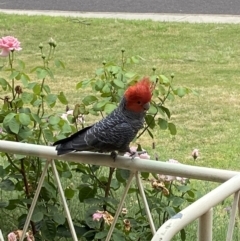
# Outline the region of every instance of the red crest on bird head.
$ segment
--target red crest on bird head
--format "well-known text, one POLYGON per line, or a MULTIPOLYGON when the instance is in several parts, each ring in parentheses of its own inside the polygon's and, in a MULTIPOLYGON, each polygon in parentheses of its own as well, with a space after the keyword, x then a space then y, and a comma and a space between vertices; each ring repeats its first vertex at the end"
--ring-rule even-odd
POLYGON ((126 105, 126 109, 133 111, 138 112, 146 111, 149 107, 149 104, 151 100, 152 94, 152 85, 149 78, 148 77, 144 77, 144 78, 132 86, 128 87, 128 88, 125 93, 124 96, 127 102, 126 105))

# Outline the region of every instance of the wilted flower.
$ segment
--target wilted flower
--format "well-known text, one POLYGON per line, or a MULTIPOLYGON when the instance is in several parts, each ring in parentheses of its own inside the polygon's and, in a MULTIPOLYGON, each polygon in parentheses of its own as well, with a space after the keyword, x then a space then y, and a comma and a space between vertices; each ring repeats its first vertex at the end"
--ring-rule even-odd
POLYGON ((106 211, 105 211, 103 216, 105 223, 108 223, 106 224, 111 225, 114 219, 113 216, 106 211))
POLYGON ((94 213, 92 217, 93 217, 93 220, 100 221, 101 218, 103 218, 106 224, 107 223, 109 225, 111 225, 113 221, 114 218, 106 211, 101 211, 97 210, 96 213, 94 213))
POLYGON ((103 217, 103 213, 100 213, 100 211, 97 211, 97 212, 93 214, 93 217, 92 215, 94 222, 95 220, 98 221, 103 217))
MULTIPOLYGON (((21 239, 23 232, 22 230, 16 230, 8 234, 8 241, 16 241, 21 239)), ((27 241, 35 241, 33 234, 31 230, 30 229, 27 233, 26 231, 26 235, 27 241)))
POLYGON ((127 208, 122 208, 122 214, 125 215, 128 213, 128 212, 127 208))
POLYGON ((15 91, 18 95, 22 94, 22 89, 20 85, 18 85, 15 87, 15 91))
POLYGON ((164 182, 159 180, 154 179, 152 180, 151 181, 152 186, 154 189, 158 189, 162 191, 165 196, 169 195, 169 191, 165 186, 164 182))
POLYGON ((7 37, 2 37, 0 40, 0 48, 2 51, 0 54, 0 56, 5 57, 9 55, 10 51, 19 51, 23 48, 20 47, 20 43, 17 38, 16 38, 12 36, 5 36, 7 37))
POLYGON ((26 233, 27 241, 35 241, 35 239, 31 230, 30 230, 26 233))
POLYGON ((124 224, 125 231, 130 231, 131 228, 131 224, 129 220, 127 219, 125 219, 123 220, 124 224))
POLYGON ((194 149, 192 152, 192 156, 194 159, 195 160, 198 158, 199 154, 199 150, 198 149, 194 149))
POLYGON ((12 232, 8 234, 8 241, 17 241, 17 235, 13 232, 12 232))

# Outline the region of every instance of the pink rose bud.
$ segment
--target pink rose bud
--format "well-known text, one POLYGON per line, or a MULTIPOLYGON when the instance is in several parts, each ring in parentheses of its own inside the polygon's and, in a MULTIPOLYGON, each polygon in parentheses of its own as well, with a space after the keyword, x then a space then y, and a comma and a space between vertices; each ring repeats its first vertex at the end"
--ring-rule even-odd
POLYGON ((194 149, 192 152, 192 156, 194 159, 195 160, 198 158, 199 154, 199 150, 198 149, 194 149))

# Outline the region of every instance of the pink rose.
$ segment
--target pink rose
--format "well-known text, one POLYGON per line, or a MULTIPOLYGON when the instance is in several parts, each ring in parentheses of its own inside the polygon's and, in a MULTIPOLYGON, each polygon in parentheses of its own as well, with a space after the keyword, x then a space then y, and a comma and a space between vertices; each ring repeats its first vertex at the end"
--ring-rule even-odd
POLYGON ((9 55, 10 51, 19 51, 23 48, 20 47, 20 43, 17 38, 15 38, 11 36, 5 36, 7 37, 2 37, 0 40, 0 48, 2 51, 0 54, 0 56, 5 57, 9 55))

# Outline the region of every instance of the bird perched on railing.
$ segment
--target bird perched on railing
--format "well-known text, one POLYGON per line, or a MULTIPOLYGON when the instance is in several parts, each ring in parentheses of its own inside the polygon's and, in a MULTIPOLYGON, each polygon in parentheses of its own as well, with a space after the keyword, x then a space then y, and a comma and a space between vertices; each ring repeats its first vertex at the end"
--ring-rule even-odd
POLYGON ((127 88, 117 108, 105 118, 94 124, 83 129, 64 139, 56 141, 53 145, 56 145, 57 154, 60 155, 75 151, 82 151, 105 152, 110 152, 115 161, 117 151, 121 153, 129 152, 134 156, 129 147, 130 142, 134 139, 138 131, 143 127, 144 119, 146 112, 149 108, 152 95, 152 86, 149 78, 145 77, 134 85, 127 88))

